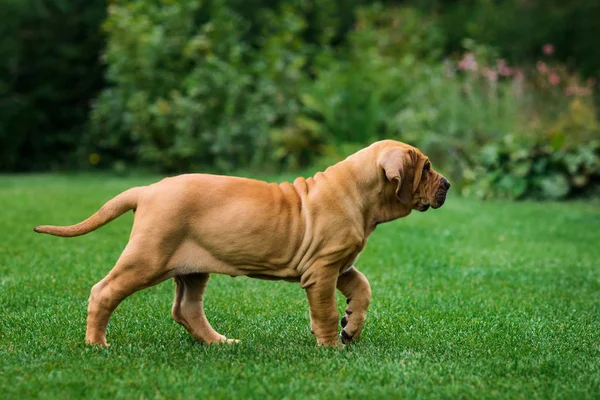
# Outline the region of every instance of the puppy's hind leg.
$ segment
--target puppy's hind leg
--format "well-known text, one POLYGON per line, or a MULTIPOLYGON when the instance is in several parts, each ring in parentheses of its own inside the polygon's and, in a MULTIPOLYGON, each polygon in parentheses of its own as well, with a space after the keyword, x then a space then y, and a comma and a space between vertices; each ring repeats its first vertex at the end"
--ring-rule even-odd
POLYGON ((86 336, 86 343, 103 346, 108 346, 106 339, 106 331, 110 316, 119 304, 128 296, 135 292, 161 282, 169 277, 169 273, 164 268, 165 259, 155 254, 150 254, 140 246, 135 246, 130 242, 109 274, 92 288, 89 300, 86 336))
POLYGON ((209 273, 199 273, 173 277, 176 284, 174 303, 172 310, 172 315, 175 321, 185 327, 188 331, 197 341, 208 344, 225 342, 230 343, 238 342, 234 339, 228 339, 214 330, 208 321, 204 312, 203 303, 204 294, 209 278, 209 273))

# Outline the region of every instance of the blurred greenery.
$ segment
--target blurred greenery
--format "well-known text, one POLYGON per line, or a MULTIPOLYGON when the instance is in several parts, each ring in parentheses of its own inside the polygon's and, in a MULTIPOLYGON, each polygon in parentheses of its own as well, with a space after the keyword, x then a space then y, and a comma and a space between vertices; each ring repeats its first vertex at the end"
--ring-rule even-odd
POLYGON ((374 140, 390 137, 419 146, 464 194, 482 197, 557 199, 598 194, 600 185, 600 132, 596 79, 600 78, 599 28, 600 6, 594 2, 491 0, 449 1, 423 0, 378 2, 339 0, 251 0, 154 0, 93 2, 86 8, 82 2, 2 1, 7 18, 0 46, 7 56, 0 64, 0 134, 1 170, 24 170, 56 168, 106 168, 124 172, 136 167, 169 174, 186 171, 232 172, 241 169, 281 171, 334 162, 374 140))
POLYGON ((559 0, 424 0, 419 3, 427 10, 433 10, 442 16, 439 21, 445 34, 445 51, 461 51, 461 41, 468 37, 501 50, 502 55, 514 63, 535 62, 541 53, 539 48, 548 43, 553 44, 555 48, 554 56, 587 76, 597 76, 600 71, 600 49, 596 41, 600 34, 600 2, 583 0, 568 1, 559 0))
POLYGON ((83 127, 88 117, 90 102, 103 86, 103 67, 98 58, 104 44, 104 40, 98 28, 106 13, 106 1, 92 0, 0 0, 0 171, 16 171, 43 170, 77 166, 77 150, 81 145, 84 133, 83 127))

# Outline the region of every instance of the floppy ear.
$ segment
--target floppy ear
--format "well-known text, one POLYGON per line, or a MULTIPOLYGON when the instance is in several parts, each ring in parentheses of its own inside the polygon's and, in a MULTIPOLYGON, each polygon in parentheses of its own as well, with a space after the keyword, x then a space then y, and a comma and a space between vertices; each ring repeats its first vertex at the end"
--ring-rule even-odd
POLYGON ((397 180, 396 196, 402 204, 407 205, 411 203, 413 196, 413 187, 415 179, 414 173, 412 152, 399 147, 388 150, 380 158, 379 163, 380 167, 384 170, 387 178, 390 181, 397 180))
POLYGON ((414 163, 414 174, 413 187, 413 191, 416 191, 421 180, 424 166, 428 159, 427 157, 421 155, 421 156, 414 152, 414 158, 416 158, 416 163, 414 163))

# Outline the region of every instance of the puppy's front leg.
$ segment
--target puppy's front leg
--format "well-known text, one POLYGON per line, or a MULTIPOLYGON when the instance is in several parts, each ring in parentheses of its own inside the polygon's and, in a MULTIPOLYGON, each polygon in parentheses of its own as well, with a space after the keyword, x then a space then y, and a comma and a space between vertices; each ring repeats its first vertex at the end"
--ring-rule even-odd
POLYGON ((306 291, 310 310, 311 328, 317 339, 317 343, 320 345, 337 347, 341 345, 337 337, 337 326, 339 315, 335 301, 335 291, 337 279, 337 271, 333 269, 329 270, 323 267, 320 269, 314 268, 308 271, 302 276, 301 285, 306 291))
POLYGON ((343 343, 347 343, 359 337, 363 328, 366 316, 366 312, 371 300, 371 289, 367 278, 359 271, 354 266, 347 271, 340 275, 337 281, 337 287, 347 299, 348 306, 346 310, 346 314, 341 321, 342 328, 341 339, 343 343))

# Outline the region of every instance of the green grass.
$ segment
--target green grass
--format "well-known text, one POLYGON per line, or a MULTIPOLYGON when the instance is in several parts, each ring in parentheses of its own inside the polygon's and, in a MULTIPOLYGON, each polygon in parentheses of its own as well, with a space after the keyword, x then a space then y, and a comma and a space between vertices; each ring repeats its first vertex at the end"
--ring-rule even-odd
MULTIPOLYGON (((80 175, 76 176, 0 176, 0 397, 5 398, 297 398, 600 398, 600 203, 536 203, 476 202, 450 197, 445 207, 380 226, 371 238, 357 265, 372 282, 373 299, 362 339, 342 350, 319 349, 309 331, 308 305, 298 284, 213 276, 208 288, 206 310, 212 324, 220 333, 243 340, 239 345, 209 346, 199 345, 169 316, 174 286, 171 280, 127 298, 112 316, 108 332, 109 350, 84 346, 87 299, 92 285, 107 274, 126 243, 132 216, 128 214, 92 234, 71 240, 32 233, 37 224, 71 224, 86 217, 110 197, 131 186, 148 183, 154 179, 80 175)), ((344 300, 340 294, 337 305, 343 312, 344 300)))

